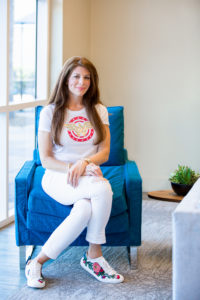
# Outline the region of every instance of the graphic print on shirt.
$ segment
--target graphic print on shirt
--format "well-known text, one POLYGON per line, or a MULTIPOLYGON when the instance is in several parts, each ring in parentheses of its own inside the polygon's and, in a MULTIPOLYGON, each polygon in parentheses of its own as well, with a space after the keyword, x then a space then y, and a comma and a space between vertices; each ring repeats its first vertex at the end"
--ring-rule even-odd
POLYGON ((67 123, 63 125, 68 129, 68 133, 69 137, 75 141, 80 142, 84 142, 90 140, 94 134, 94 130, 90 122, 87 118, 81 116, 77 116, 73 118, 67 123))

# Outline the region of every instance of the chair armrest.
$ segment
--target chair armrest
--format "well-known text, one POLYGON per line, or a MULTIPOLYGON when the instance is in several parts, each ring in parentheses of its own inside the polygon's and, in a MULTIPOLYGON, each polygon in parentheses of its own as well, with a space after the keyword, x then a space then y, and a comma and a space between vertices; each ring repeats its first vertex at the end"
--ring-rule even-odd
POLYGON ((26 245, 26 240, 28 240, 28 232, 26 224, 28 200, 28 195, 31 187, 32 181, 33 176, 37 165, 36 165, 35 161, 26 161, 22 168, 20 170, 15 179, 15 225, 16 243, 18 246, 22 245, 26 245))
POLYGON ((136 164, 134 161, 127 160, 125 166, 125 186, 126 190, 127 202, 129 213, 130 231, 130 235, 131 245, 136 246, 142 245, 141 244, 141 233, 142 211, 142 179, 136 164))

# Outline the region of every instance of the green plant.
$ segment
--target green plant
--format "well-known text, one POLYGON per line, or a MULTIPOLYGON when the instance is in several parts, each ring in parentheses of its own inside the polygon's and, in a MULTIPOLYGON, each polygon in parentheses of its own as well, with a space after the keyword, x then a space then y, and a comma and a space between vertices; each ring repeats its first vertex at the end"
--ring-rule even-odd
POLYGON ((200 174, 199 173, 195 173, 195 171, 190 168, 191 167, 178 165, 178 169, 177 169, 172 173, 170 175, 169 180, 174 183, 184 184, 189 185, 193 185, 197 180, 200 176, 200 174))

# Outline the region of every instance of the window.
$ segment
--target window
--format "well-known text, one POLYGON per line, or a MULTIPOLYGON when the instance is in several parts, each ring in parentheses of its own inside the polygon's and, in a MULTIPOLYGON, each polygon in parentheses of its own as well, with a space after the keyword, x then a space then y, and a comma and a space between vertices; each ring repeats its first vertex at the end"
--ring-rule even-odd
POLYGON ((9 151, 8 162, 9 169, 8 170, 9 187, 8 194, 8 215, 11 216, 14 214, 14 208, 15 186, 15 177, 25 161, 26 160, 31 160, 33 155, 32 150, 33 152, 34 146, 34 137, 35 129, 34 124, 35 108, 27 108, 25 109, 9 112, 9 132, 8 130, 9 136, 8 147, 9 151))
POLYGON ((33 155, 34 141, 35 139, 34 134, 35 106, 45 104, 47 96, 47 66, 48 57, 47 53, 48 21, 48 0, 1 0, 0 3, 0 100, 0 130, 1 134, 0 145, 0 225, 1 227, 13 219, 14 211, 14 203, 15 185, 14 180, 16 175, 26 160, 31 160, 33 155))
POLYGON ((35 97, 35 86, 36 82, 35 78, 36 70, 36 6, 36 0, 11 0, 10 15, 10 52, 9 89, 9 103, 19 103, 23 101, 33 101, 35 97))

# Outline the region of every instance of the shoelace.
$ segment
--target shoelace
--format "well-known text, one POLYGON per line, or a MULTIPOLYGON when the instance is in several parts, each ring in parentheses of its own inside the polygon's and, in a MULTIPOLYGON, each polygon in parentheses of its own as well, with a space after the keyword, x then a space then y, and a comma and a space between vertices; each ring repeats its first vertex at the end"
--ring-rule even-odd
POLYGON ((38 262, 33 262, 31 267, 30 265, 31 274, 31 277, 36 278, 42 278, 41 273, 41 266, 38 262))
POLYGON ((115 274, 116 276, 117 273, 109 264, 103 257, 102 262, 102 266, 105 272, 109 275, 114 275, 115 274))

